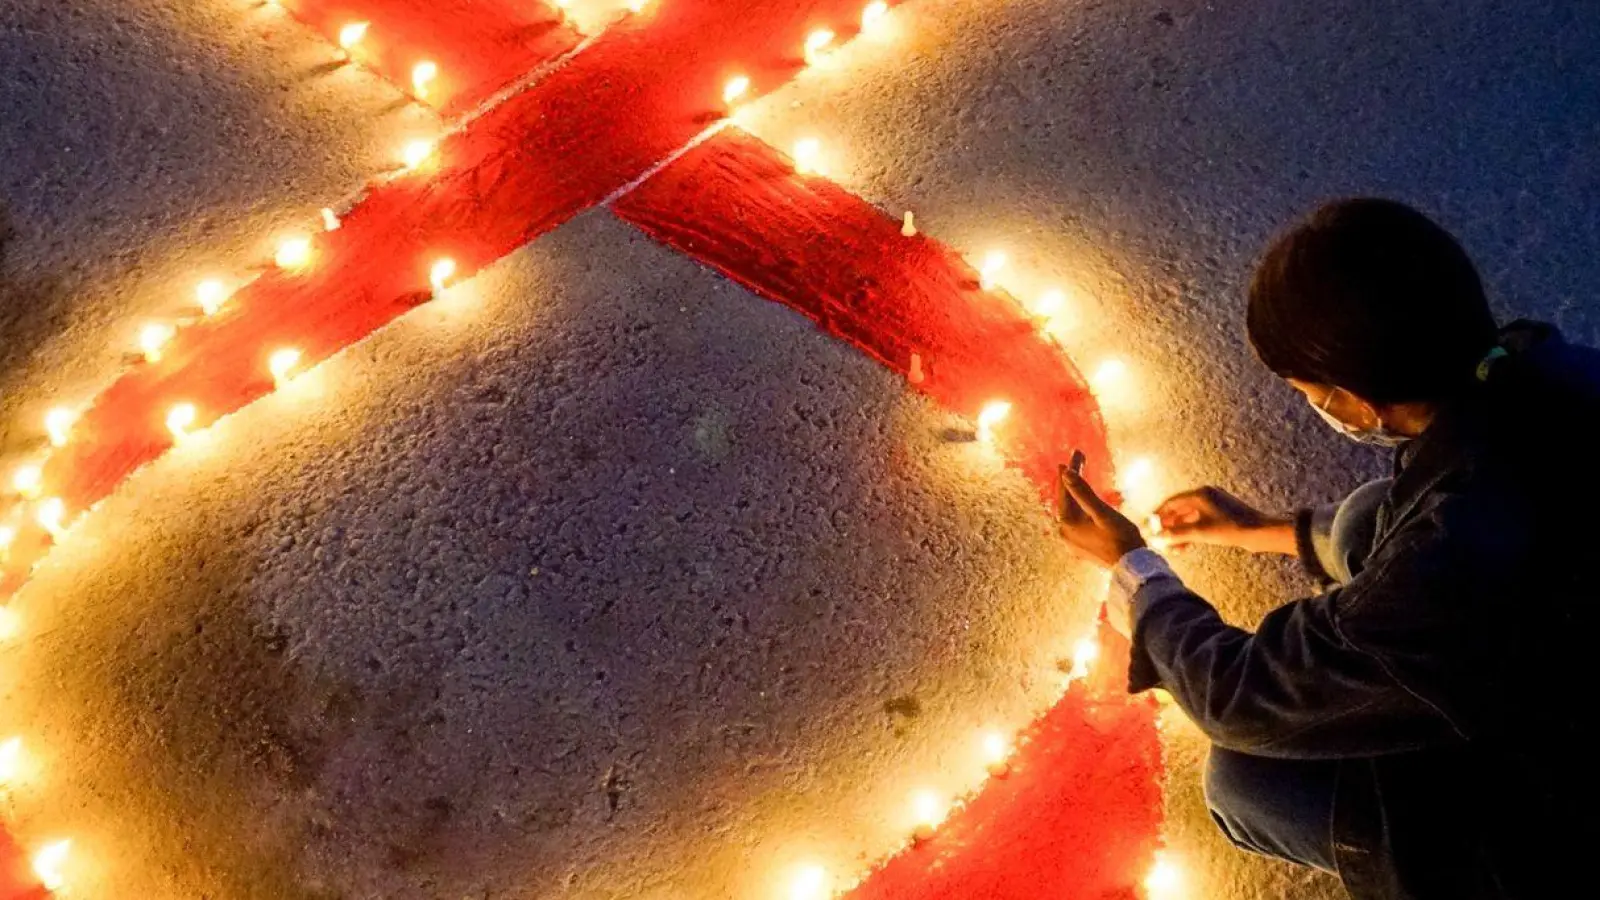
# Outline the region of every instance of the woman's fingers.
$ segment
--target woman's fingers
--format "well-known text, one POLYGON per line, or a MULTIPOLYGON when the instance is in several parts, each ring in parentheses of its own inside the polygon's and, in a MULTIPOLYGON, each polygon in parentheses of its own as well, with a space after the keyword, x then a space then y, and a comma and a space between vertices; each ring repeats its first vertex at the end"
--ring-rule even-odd
POLYGON ((1061 474, 1061 483, 1069 498, 1093 520, 1102 521, 1109 517, 1117 516, 1116 511, 1094 492, 1081 475, 1068 469, 1061 474))

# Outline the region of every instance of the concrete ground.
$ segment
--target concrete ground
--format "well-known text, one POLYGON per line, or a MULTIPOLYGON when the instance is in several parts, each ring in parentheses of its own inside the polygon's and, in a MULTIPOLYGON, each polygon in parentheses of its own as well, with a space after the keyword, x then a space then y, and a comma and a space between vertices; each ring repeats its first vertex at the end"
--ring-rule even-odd
MULTIPOLYGON (((25 633, 1 654, 0 734, 23 733, 42 764, 13 800, 33 835, 72 833, 86 862, 78 876, 105 897, 767 896, 773 870, 801 852, 850 864, 894 844, 905 794, 918 783, 966 784, 965 744, 980 723, 1020 723, 1045 695, 1048 664, 1082 630, 1098 580, 1057 546, 1027 487, 972 448, 940 443, 946 420, 876 368, 794 318, 647 242, 602 211, 586 215, 338 359, 139 476, 95 513, 18 600, 25 633)), ((1384 193, 1420 204, 1462 235, 1504 313, 1555 319, 1577 340, 1600 341, 1600 9, 1591 4, 1338 0, 1316 4, 1021 0, 1002 6, 915 0, 896 12, 897 39, 855 48, 749 111, 750 128, 782 147, 803 131, 822 138, 843 181, 960 247, 1008 249, 1019 293, 1057 282, 1074 289, 1069 346, 1084 365, 1118 354, 1133 366, 1129 396, 1108 398, 1116 450, 1155 457, 1164 487, 1214 480, 1274 507, 1334 495, 1382 466, 1379 457, 1341 442, 1250 361, 1238 321, 1240 286, 1261 243, 1289 217, 1331 194, 1384 193)), ((349 191, 429 121, 370 77, 313 74, 326 46, 244 2, 0 0, 0 199, 16 228, 0 285, 0 456, 24 453, 48 402, 83 396, 109 375, 143 319, 176 311, 199 273, 241 270, 263 256, 273 233, 349 191)), ((1331 882, 1240 857, 1212 833, 1195 788, 1201 743, 1173 722, 1170 832, 1199 898, 1336 897, 1331 882)), ((1186 558, 1186 573, 1242 622, 1305 586, 1285 566, 1218 553, 1186 558)))

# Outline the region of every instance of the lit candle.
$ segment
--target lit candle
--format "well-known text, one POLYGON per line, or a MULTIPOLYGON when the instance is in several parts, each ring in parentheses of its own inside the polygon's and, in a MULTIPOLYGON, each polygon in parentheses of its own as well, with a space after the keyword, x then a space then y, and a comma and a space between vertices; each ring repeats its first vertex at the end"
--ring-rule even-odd
POLYGON ((77 418, 77 414, 74 410, 63 407, 55 407, 46 413, 44 424, 51 444, 56 447, 64 446, 70 438, 70 432, 77 418))
POLYGON ((292 236, 281 241, 275 253, 274 260, 277 266, 286 270, 297 270, 303 268, 309 264, 312 254, 312 245, 309 238, 302 236, 292 236))
POLYGON ((419 139, 407 142, 402 148, 400 157, 405 168, 409 170, 414 170, 420 167, 434 154, 435 144, 428 140, 419 139))
POLYGON ((977 419, 976 435, 979 441, 992 442, 994 435, 994 429, 1010 415, 1012 405, 1009 401, 997 400, 988 403, 981 409, 977 419))
POLYGON ((169 325, 158 323, 152 323, 147 325, 141 330, 139 342, 141 350, 146 362, 155 363, 161 359, 162 349, 176 331, 169 325))
POLYGON ((822 170, 820 162, 821 149, 819 140, 813 138, 805 138, 795 142, 793 158, 796 172, 800 174, 821 174, 822 170))
POLYGON ((1038 298, 1033 307, 1032 311, 1035 316, 1047 320, 1055 318, 1064 310, 1066 298, 1064 292, 1056 288, 1045 292, 1038 298))
POLYGON ((827 871, 821 866, 812 864, 803 866, 797 869, 789 884, 788 896, 790 900, 825 900, 832 895, 831 879, 827 871))
POLYGON ((1090 385, 1096 393, 1113 391, 1125 381, 1127 376, 1127 366, 1122 360, 1113 358, 1104 361, 1097 367, 1090 379, 1090 385))
MULTIPOLYGON (((20 630, 20 619, 16 612, 8 606, 0 606, 0 643, 9 641, 16 637, 20 630)), ((4 551, 4 544, 0 542, 0 552, 4 551)), ((0 782, 4 781, 4 777, 0 775, 0 782)))
POLYGON ((27 464, 18 468, 13 475, 12 483, 15 490, 25 499, 34 499, 39 495, 42 482, 42 470, 40 466, 35 464, 27 464))
POLYGON ((982 741, 983 753, 987 770, 992 776, 1002 777, 1009 773, 1009 767, 1008 758, 1011 752, 1010 745, 1004 734, 998 731, 990 731, 985 734, 982 741))
POLYGON ((457 270, 457 263, 452 258, 441 258, 434 262, 430 269, 430 282, 435 293, 442 293, 447 286, 448 282, 455 274, 457 270))
POLYGON ((1166 851, 1157 851, 1155 862, 1145 879, 1144 884, 1149 900, 1177 900, 1182 894, 1182 872, 1166 851))
POLYGON ((808 64, 817 64, 822 57, 824 53, 835 38, 834 32, 828 29, 819 29, 809 34, 805 41, 804 48, 804 58, 808 64))
POLYGON ((362 21, 345 24, 338 33, 338 43, 347 59, 350 56, 350 52, 364 37, 369 27, 369 22, 362 21))
POLYGON ((57 497, 51 497, 40 502, 35 515, 37 523, 57 541, 61 540, 65 535, 64 519, 66 511, 64 501, 57 497))
POLYGON ((861 21, 862 32, 871 33, 880 25, 889 11, 889 7, 885 0, 872 0, 863 10, 861 21))
POLYGON ((917 233, 913 211, 909 211, 904 212, 901 234, 906 237, 914 237, 917 233))
POLYGON ((301 358, 301 351, 294 348, 282 348, 272 353, 268 361, 268 366, 277 387, 281 388, 286 384, 293 373, 301 358))
POLYGON ((33 860, 33 869, 42 886, 47 890, 54 892, 60 890, 67 884, 63 869, 70 850, 70 841, 62 840, 47 845, 39 850, 33 860))
POLYGON ((20 737, 13 737, 0 743, 0 786, 14 783, 20 773, 22 758, 22 742, 20 737))
POLYGON ((208 316, 216 313, 225 302, 228 296, 227 288, 221 280, 215 279, 207 279, 198 283, 196 287, 196 297, 203 313, 208 316))
POLYGON ((1072 658, 1072 667, 1068 678, 1083 678, 1088 675, 1090 667, 1099 656, 1100 650, 1098 642, 1089 636, 1075 642, 1072 658))
POLYGON ((916 826, 913 836, 916 841, 925 841, 931 839, 935 831, 948 812, 948 806, 938 794, 931 790, 919 790, 913 796, 912 801, 913 815, 916 826))
POLYGON ((324 231, 333 231, 338 230, 341 226, 340 220, 333 209, 325 207, 321 211, 321 215, 323 223, 324 231))
POLYGON ((170 410, 166 418, 166 425, 176 441, 180 442, 189 435, 189 430, 195 423, 197 416, 197 410, 194 404, 185 402, 174 405, 170 410))
POLYGON ((991 251, 986 255, 982 264, 979 269, 980 275, 980 287, 984 290, 991 290, 995 285, 995 280, 1002 269, 1006 266, 1007 258, 1003 252, 997 251, 991 251))
POLYGON ((8 525, 0 525, 0 554, 8 549, 15 540, 17 534, 15 527, 8 525))
POLYGON ((427 97, 430 84, 438 77, 438 65, 429 59, 416 63, 412 70, 412 85, 414 95, 420 99, 427 97))
POLYGON ((736 75, 728 80, 723 90, 722 96, 725 104, 730 104, 745 94, 750 86, 750 79, 743 75, 736 75))

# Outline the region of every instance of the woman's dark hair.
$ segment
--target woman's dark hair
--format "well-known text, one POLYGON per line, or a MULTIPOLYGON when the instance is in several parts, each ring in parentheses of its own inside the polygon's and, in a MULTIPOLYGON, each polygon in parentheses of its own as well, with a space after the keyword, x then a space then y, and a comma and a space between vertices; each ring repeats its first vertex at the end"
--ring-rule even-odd
POLYGON ((1246 329, 1260 360, 1279 376, 1340 387, 1370 401, 1383 403, 1442 400, 1472 381, 1477 364, 1494 345, 1498 332, 1476 269, 1456 239, 1425 215, 1401 203, 1379 199, 1350 199, 1327 204, 1274 242, 1258 266, 1249 291, 1246 329))

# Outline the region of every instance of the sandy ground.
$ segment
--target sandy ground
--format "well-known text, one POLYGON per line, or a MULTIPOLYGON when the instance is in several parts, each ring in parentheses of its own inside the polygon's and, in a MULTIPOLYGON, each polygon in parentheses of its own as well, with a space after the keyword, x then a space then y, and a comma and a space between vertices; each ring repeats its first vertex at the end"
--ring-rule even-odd
MULTIPOLYGON (((1019 722, 1044 693, 1038 677, 1084 621, 1090 577, 1055 545, 1026 488, 979 454, 938 440, 945 420, 864 360, 594 212, 317 371, 295 393, 258 405, 117 493, 19 600, 26 636, 4 652, 0 732, 26 734, 44 764, 16 800, 33 833, 74 833, 103 896, 342 897, 529 896, 764 896, 771 870, 799 851, 848 860, 894 842, 903 795, 917 783, 968 778, 963 744, 982 721, 1019 722)), ((843 181, 961 247, 1008 249, 1019 294, 1057 283, 1074 289, 1071 349, 1087 365, 1116 354, 1133 364, 1133 390, 1108 408, 1118 454, 1156 457, 1165 485, 1220 481, 1273 506, 1334 495, 1381 467, 1381 459, 1338 441, 1252 363, 1240 339, 1238 288, 1258 247, 1285 219, 1326 195, 1381 192, 1420 203, 1463 236, 1504 313, 1555 319, 1579 340, 1600 340, 1592 287, 1600 281, 1600 9, 1588 4, 1015 2, 1002 7, 917 0, 896 13, 896 40, 856 48, 750 111, 751 128, 783 147, 802 132, 823 138, 843 181)), ((173 311, 198 273, 238 270, 262 256, 273 232, 347 192, 428 121, 368 77, 312 74, 326 47, 289 27, 262 39, 264 12, 233 2, 0 0, 0 196, 16 228, 0 302, 0 454, 24 452, 47 400, 80 395, 107 375, 143 318, 173 311)), ((1195 788, 1201 744, 1173 722, 1170 830, 1200 897, 1334 897, 1330 882, 1244 859, 1213 835, 1195 788)), ((1184 561, 1189 575, 1243 621, 1304 586, 1283 566, 1216 553, 1184 561)))

